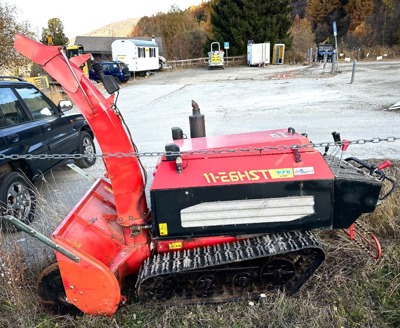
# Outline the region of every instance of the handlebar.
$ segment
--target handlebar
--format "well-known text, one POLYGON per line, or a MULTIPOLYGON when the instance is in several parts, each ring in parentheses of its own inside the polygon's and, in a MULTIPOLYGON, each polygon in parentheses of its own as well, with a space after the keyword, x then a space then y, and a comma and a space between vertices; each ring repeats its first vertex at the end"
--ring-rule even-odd
POLYGON ((385 179, 386 180, 390 182, 391 186, 390 190, 384 195, 379 198, 379 200, 383 200, 387 198, 394 190, 396 186, 396 183, 394 179, 389 177, 384 173, 383 169, 391 165, 390 161, 385 161, 385 162, 378 166, 372 164, 354 157, 350 157, 345 159, 346 162, 351 162, 351 161, 355 162, 359 165, 358 169, 364 168, 368 170, 369 175, 373 176, 374 174, 382 183, 385 179))

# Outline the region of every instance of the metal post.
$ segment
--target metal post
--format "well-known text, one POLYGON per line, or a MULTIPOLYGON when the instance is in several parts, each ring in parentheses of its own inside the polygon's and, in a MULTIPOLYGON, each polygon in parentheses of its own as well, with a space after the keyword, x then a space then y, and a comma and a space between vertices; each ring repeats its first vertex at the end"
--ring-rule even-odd
POLYGON ((332 75, 335 71, 335 64, 336 56, 335 52, 332 56, 332 66, 331 73, 332 75))
POLYGON ((318 59, 318 50, 319 49, 315 48, 314 61, 314 63, 316 63, 318 59))
POLYGON ((325 69, 327 61, 327 54, 325 51, 324 56, 324 60, 323 69, 325 69))
POLYGON ((339 66, 338 53, 337 40, 337 36, 335 33, 335 48, 334 52, 335 50, 334 56, 337 58, 335 58, 337 65, 337 70, 339 70, 339 66))
POLYGON ((352 69, 351 84, 353 84, 354 80, 355 71, 356 69, 356 65, 357 61, 355 60, 354 60, 352 69))

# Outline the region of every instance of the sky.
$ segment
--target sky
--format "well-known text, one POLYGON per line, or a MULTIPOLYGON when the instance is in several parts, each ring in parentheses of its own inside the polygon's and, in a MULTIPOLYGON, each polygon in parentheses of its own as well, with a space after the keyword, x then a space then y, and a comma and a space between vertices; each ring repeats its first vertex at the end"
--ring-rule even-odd
POLYGON ((64 33, 69 38, 74 38, 79 35, 85 34, 109 24, 130 18, 137 18, 154 15, 160 12, 168 12, 172 5, 176 5, 182 10, 186 9, 190 6, 200 4, 203 0, 147 0, 143 1, 133 0, 120 0, 108 2, 101 1, 73 0, 59 1, 61 0, 0 0, 0 2, 15 5, 19 14, 20 21, 29 21, 34 31, 37 31, 40 36, 42 28, 46 28, 48 20, 52 18, 59 18, 62 22, 64 26, 64 33))

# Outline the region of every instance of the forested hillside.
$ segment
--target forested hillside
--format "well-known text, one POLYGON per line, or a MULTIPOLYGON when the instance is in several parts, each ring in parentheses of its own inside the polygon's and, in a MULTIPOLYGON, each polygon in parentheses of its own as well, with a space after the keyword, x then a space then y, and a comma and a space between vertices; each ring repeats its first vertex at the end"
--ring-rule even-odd
POLYGON ((400 1, 396 0, 302 0, 298 1, 292 1, 293 7, 293 16, 298 15, 309 20, 311 24, 316 37, 316 42, 324 41, 332 35, 332 23, 336 20, 338 28, 338 37, 343 38, 345 43, 353 46, 366 45, 372 46, 379 45, 385 45, 390 46, 398 44, 400 40, 400 27, 398 23, 400 16, 400 1))
POLYGON ((132 36, 148 36, 155 35, 163 37, 168 59, 180 59, 200 57, 204 56, 208 49, 210 41, 230 41, 230 55, 236 55, 245 54, 247 41, 251 39, 257 42, 284 42, 292 52, 304 53, 308 47, 314 47, 317 43, 333 41, 332 22, 337 22, 338 41, 341 47, 348 49, 363 47, 385 46, 390 47, 400 44, 400 27, 398 23, 400 16, 400 0, 247 0, 211 0, 183 11, 173 5, 168 13, 160 13, 150 17, 146 16, 141 18, 130 34, 132 36))

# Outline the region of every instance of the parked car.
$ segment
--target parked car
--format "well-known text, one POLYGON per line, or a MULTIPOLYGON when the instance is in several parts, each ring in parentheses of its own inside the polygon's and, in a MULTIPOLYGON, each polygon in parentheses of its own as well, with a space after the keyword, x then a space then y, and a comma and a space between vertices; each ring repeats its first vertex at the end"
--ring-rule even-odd
MULTIPOLYGON (((129 81, 131 74, 128 67, 124 62, 118 61, 104 61, 100 63, 100 64, 105 75, 109 75, 114 76, 114 77, 118 83, 125 82, 129 81)), ((96 73, 93 69, 89 69, 89 78, 92 80, 98 81, 100 80, 96 73)))
POLYGON ((325 54, 327 57, 327 61, 332 61, 332 56, 334 52, 334 48, 332 44, 319 44, 317 47, 317 61, 321 61, 324 60, 325 54))
POLYGON ((165 66, 166 68, 167 63, 166 58, 160 55, 159 58, 159 70, 162 70, 165 66))
MULTIPOLYGON (((43 93, 34 85, 16 77, 8 77, 0 76, 0 154, 8 157, 0 158, 0 215, 12 215, 27 224, 33 220, 35 209, 35 196, 36 192, 33 182, 39 177, 59 165, 65 164, 68 159, 57 158, 45 159, 27 159, 20 156, 27 155, 70 154, 85 153, 85 157, 74 159, 76 165, 82 168, 86 168, 95 164, 97 157, 91 155, 96 153, 93 133, 84 117, 79 113, 64 113, 73 108, 72 102, 68 100, 61 101, 57 106, 43 93)), ((6 222, 0 222, 2 230, 13 230, 12 226, 6 222)))

